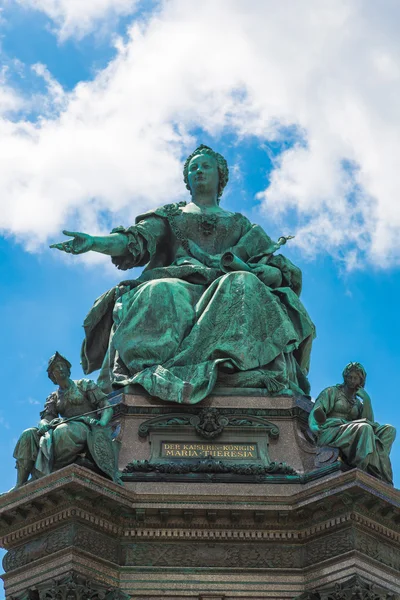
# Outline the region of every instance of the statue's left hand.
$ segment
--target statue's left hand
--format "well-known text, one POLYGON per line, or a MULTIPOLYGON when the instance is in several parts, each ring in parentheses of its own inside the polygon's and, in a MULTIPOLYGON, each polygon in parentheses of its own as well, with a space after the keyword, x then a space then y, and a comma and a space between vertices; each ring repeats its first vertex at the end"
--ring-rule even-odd
POLYGON ((280 286, 282 283, 282 275, 279 269, 276 268, 269 265, 260 265, 252 268, 252 272, 259 277, 262 282, 269 287, 275 288, 280 286))
POLYGON ((78 254, 86 253, 92 249, 93 243, 93 238, 88 234, 81 232, 73 232, 65 230, 63 232, 64 235, 71 236, 73 239, 63 242, 50 245, 50 248, 56 248, 67 253, 78 254))
POLYGON ((370 398, 368 394, 365 390, 365 389, 361 387, 357 390, 356 394, 363 402, 368 401, 370 401, 370 398))

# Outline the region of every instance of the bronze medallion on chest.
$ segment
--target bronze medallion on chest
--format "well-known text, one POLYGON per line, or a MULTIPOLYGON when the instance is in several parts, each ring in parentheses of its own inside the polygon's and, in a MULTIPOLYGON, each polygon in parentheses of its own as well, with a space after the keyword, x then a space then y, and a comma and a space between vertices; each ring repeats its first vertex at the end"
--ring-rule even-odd
POLYGON ((216 231, 218 218, 217 219, 217 215, 213 214, 214 215, 199 215, 198 225, 199 229, 202 234, 207 236, 212 234, 216 231))

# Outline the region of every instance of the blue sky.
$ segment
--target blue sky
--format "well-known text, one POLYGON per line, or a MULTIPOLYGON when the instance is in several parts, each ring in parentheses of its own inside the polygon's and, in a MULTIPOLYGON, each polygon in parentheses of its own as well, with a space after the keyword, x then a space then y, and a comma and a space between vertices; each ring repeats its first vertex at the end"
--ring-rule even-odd
MULTIPOLYGON (((227 209, 244 212, 253 221, 261 224, 272 237, 292 233, 297 234, 284 253, 303 269, 303 301, 315 323, 318 336, 313 349, 310 377, 314 397, 325 387, 340 381, 342 368, 353 359, 364 364, 377 421, 400 427, 397 375, 399 370, 400 216, 398 197, 399 157, 399 41, 392 25, 400 17, 397 4, 383 0, 379 14, 363 3, 295 1, 289 14, 274 2, 255 0, 250 14, 241 1, 202 2, 201 6, 190 0, 160 3, 106 0, 99 9, 93 0, 82 3, 7 0, 3 5, 1 28, 0 151, 0 316, 2 333, 0 435, 3 491, 14 484, 13 448, 20 431, 34 424, 52 385, 45 374, 48 357, 58 349, 73 362, 73 378, 82 377, 79 361, 83 319, 95 298, 124 277, 104 257, 67 257, 47 247, 59 239, 62 228, 99 232, 118 224, 131 225, 135 215, 151 207, 188 197, 181 178, 183 159, 200 143, 208 143, 225 155, 231 168, 230 183, 222 201, 227 209)), ((392 454, 396 485, 400 484, 400 445, 395 443, 392 454)))

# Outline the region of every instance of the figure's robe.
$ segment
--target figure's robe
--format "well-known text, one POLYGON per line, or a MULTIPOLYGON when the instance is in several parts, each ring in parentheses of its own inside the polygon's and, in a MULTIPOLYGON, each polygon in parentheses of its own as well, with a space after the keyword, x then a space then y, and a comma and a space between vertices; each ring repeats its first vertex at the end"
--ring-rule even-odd
POLYGON ((350 405, 342 391, 342 385, 338 385, 327 388, 320 393, 310 414, 309 421, 310 428, 316 436, 318 445, 335 447, 340 449, 346 462, 350 466, 359 468, 387 482, 392 484, 393 476, 389 454, 397 432, 392 425, 380 425, 374 421, 374 416, 371 410, 366 409, 357 397, 354 405, 350 405), (322 408, 327 418, 324 424, 319 424, 313 415, 317 408, 322 408))
MULTIPOLYGON (((51 394, 47 399, 43 410, 40 414, 41 418, 54 425, 45 434, 41 435, 36 427, 30 428, 24 431, 17 442, 14 452, 14 457, 17 461, 28 461, 34 463, 32 474, 34 479, 39 478, 74 462, 78 456, 87 450, 93 430, 87 418, 80 416, 93 411, 92 418, 96 417, 95 411, 101 411, 108 406, 107 397, 92 380, 81 379, 74 382, 68 390, 63 391, 59 389, 51 394)), ((97 455, 91 456, 100 470, 104 471, 104 465, 97 461, 97 455)))
POLYGON ((282 255, 273 255, 274 243, 258 225, 253 225, 241 214, 206 215, 183 212, 180 204, 166 206, 138 217, 136 225, 127 229, 118 228, 113 231, 128 236, 127 252, 122 256, 112 258, 114 264, 123 271, 136 266, 147 266, 138 279, 123 282, 99 298, 84 321, 86 337, 82 350, 82 363, 85 374, 101 368, 98 383, 106 393, 119 386, 139 384, 155 397, 181 403, 196 403, 208 395, 218 383, 224 386, 266 388, 273 394, 287 388, 295 392, 308 394, 309 386, 307 378, 312 340, 315 336, 315 328, 299 298, 301 287, 301 271, 282 255), (274 289, 263 282, 265 263, 275 268, 281 284, 274 289), (242 270, 227 272, 221 264, 222 254, 231 252, 242 270))

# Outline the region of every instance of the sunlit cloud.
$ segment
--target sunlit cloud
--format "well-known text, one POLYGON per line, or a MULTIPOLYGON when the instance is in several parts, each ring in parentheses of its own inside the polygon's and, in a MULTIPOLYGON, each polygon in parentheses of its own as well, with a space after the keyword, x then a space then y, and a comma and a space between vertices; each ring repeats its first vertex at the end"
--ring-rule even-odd
MULTIPOLYGON (((126 41, 118 40, 116 57, 91 82, 81 82, 67 94, 43 64, 33 67, 47 86, 46 102, 35 120, 8 116, 14 90, 7 86, 3 104, 0 94, 0 184, 2 208, 0 226, 6 234, 12 234, 34 251, 65 227, 95 232, 106 231, 110 221, 130 224, 140 211, 185 197, 181 176, 182 160, 198 141, 191 134, 198 127, 217 138, 227 132, 238 140, 249 136, 260 143, 284 140, 289 130, 294 142, 277 157, 267 190, 259 190, 260 223, 266 210, 270 218, 284 219, 288 210, 296 219, 296 242, 310 257, 325 251, 345 261, 349 269, 372 263, 386 267, 400 262, 400 204, 396 198, 400 168, 400 105, 399 37, 395 25, 400 19, 400 4, 387 0, 380 3, 308 0, 291 2, 291 9, 270 0, 253 0, 251 5, 241 0, 205 0, 200 4, 191 0, 169 0, 145 22, 132 22, 126 41)), ((64 2, 29 1, 49 11, 61 10, 64 2)), ((105 3, 79 3, 98 14, 105 3)), ((68 19, 77 10, 72 1, 68 19)))
POLYGON ((139 0, 12 0, 24 8, 31 9, 43 12, 53 21, 56 32, 61 42, 70 37, 74 37, 79 39, 90 33, 96 28, 106 28, 111 29, 117 18, 121 16, 125 16, 131 14, 134 10, 139 0))

